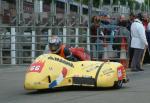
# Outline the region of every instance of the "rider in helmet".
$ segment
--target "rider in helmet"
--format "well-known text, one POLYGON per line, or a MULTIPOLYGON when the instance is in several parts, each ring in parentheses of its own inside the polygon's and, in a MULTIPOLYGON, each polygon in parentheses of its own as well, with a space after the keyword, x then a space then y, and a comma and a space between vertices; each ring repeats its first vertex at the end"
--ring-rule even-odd
POLYGON ((73 58, 72 54, 69 49, 70 48, 68 48, 64 45, 63 45, 61 40, 57 35, 53 35, 50 40, 48 45, 50 52, 61 56, 62 57, 69 60, 73 60, 73 58))
POLYGON ((56 54, 59 53, 60 50, 62 45, 62 41, 61 40, 58 36, 54 35, 53 35, 49 41, 49 44, 48 45, 51 52, 56 54))

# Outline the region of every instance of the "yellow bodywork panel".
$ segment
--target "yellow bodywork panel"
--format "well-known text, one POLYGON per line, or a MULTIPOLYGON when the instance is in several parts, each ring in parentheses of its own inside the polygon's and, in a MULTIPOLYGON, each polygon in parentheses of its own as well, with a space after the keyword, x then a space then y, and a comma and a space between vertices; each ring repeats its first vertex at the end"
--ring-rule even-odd
POLYGON ((115 62, 111 62, 91 61, 84 61, 72 62, 65 59, 57 55, 53 54, 44 54, 40 56, 30 65, 30 66, 27 70, 25 78, 25 82, 24 85, 25 89, 45 89, 58 87, 69 86, 77 85, 81 86, 85 86, 104 87, 112 87, 114 84, 114 82, 126 78, 126 73, 124 69, 119 69, 121 72, 119 71, 118 73, 118 68, 120 67, 124 67, 119 63, 115 62))

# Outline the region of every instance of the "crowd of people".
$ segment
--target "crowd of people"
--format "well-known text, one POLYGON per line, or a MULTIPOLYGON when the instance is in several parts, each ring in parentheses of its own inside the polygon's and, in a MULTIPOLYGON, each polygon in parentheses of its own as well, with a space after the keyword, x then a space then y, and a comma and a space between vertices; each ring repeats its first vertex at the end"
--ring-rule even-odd
MULTIPOLYGON (((117 50, 115 51, 120 51, 121 48, 120 47, 121 41, 122 43, 122 38, 124 37, 126 41, 126 42, 130 42, 128 41, 130 36, 129 37, 130 33, 128 29, 127 29, 129 26, 129 20, 128 22, 124 15, 121 15, 118 19, 114 18, 110 18, 110 16, 109 15, 105 15, 103 16, 93 16, 92 20, 91 31, 91 46, 93 53, 91 53, 91 55, 93 58, 95 57, 94 52, 97 51, 104 51, 105 48, 108 47, 107 50, 108 51, 117 50)), ((103 56, 104 52, 99 52, 101 53, 98 53, 99 60, 101 58, 106 58, 104 57, 103 56)), ((118 58, 119 58, 119 54, 121 53, 118 52, 116 53, 118 58)), ((112 58, 112 55, 111 56, 112 58)))
MULTIPOLYGON (((148 46, 149 37, 150 33, 150 19, 148 19, 148 15, 146 14, 139 13, 135 15, 136 14, 131 13, 128 19, 126 16, 122 15, 120 15, 116 22, 114 24, 113 20, 109 15, 101 16, 93 16, 92 20, 91 33, 91 43, 99 44, 98 43, 98 39, 103 41, 104 42, 99 43, 104 45, 105 43, 109 44, 110 43, 111 45, 111 37, 112 31, 116 31, 114 36, 112 45, 113 49, 117 49, 117 55, 119 58, 119 54, 121 51, 121 44, 123 39, 125 38, 125 42, 128 44, 128 48, 126 49, 129 55, 128 54, 129 60, 129 66, 133 72, 143 71, 142 67, 143 58, 145 54, 144 52, 148 46), (120 45, 115 45, 117 41, 120 45), (115 29, 114 29, 112 25, 114 25, 115 25, 115 29), (98 33, 99 29, 101 29, 100 32, 99 31, 98 33), (114 37, 117 36, 118 36, 118 38, 114 37), (100 36, 101 38, 98 37, 100 36), (111 24, 111 28, 110 26, 111 24), (101 33, 102 32, 104 33, 101 33), (108 36, 105 36, 106 35, 108 36)), ((94 46, 98 46, 93 44, 93 45, 90 47, 94 49, 94 46)), ((96 47, 95 51, 99 51, 96 47)), ((91 55, 94 57, 93 52, 91 55)))

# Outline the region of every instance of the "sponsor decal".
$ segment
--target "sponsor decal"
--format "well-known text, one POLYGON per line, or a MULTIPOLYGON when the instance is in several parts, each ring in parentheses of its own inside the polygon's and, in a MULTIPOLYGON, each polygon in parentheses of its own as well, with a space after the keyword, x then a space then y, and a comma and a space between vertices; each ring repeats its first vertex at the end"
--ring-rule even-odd
POLYGON ((66 68, 64 67, 62 71, 63 78, 65 78, 67 74, 67 72, 68 72, 66 68))
POLYGON ((49 67, 50 72, 51 71, 53 71, 55 70, 51 67, 49 67))
POLYGON ((49 56, 48 59, 52 60, 57 61, 66 65, 71 66, 69 67, 74 67, 73 63, 70 62, 60 58, 54 57, 49 56))
POLYGON ((34 82, 34 85, 40 85, 42 83, 40 82, 34 82))
POLYGON ((32 63, 28 70, 28 72, 36 72, 40 73, 42 70, 44 66, 45 60, 44 62, 42 61, 38 61, 33 63, 32 63))
POLYGON ((109 68, 109 69, 103 71, 104 76, 105 75, 110 75, 108 74, 113 73, 115 72, 111 69, 113 68, 109 68))
POLYGON ((119 67, 118 68, 118 72, 117 70, 118 76, 118 80, 122 80, 123 78, 123 66, 119 67))
POLYGON ((52 82, 49 86, 49 88, 53 88, 62 82, 66 76, 68 72, 67 68, 63 67, 63 68, 60 74, 56 79, 57 80, 52 81, 52 82))
POLYGON ((98 66, 94 66, 89 68, 85 71, 90 72, 100 67, 98 66))

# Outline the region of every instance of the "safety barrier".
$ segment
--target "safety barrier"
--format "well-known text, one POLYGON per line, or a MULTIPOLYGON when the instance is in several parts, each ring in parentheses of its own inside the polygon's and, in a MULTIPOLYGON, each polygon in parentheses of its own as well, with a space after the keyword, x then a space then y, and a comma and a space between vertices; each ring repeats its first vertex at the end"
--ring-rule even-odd
MULTIPOLYGON (((0 27, 2 29, 0 33, 0 65, 8 64, 13 65, 20 65, 29 64, 38 56, 43 53, 44 50, 49 38, 53 34, 58 34, 62 39, 63 43, 73 47, 83 47, 87 49, 90 53, 92 58, 92 60, 96 60, 101 61, 99 60, 109 61, 107 60, 120 62, 123 63, 127 68, 128 60, 128 44, 127 40, 129 38, 124 36, 118 35, 116 35, 116 29, 114 29, 108 36, 106 32, 102 35, 99 35, 99 31, 98 31, 96 36, 90 35, 90 31, 88 27, 67 27, 63 26, 63 27, 59 26, 55 27, 49 26, 44 27, 40 26, 10 26, 4 27, 0 27), (95 37, 98 39, 94 42, 96 43, 91 43, 90 40, 91 37, 95 37), (115 42, 117 38, 121 39, 121 42, 115 42), (123 39, 124 38, 125 38, 127 39, 123 39)), ((103 30, 106 29, 101 27, 99 30, 103 30)))
POLYGON ((125 29, 125 31, 128 29, 124 27, 117 26, 107 25, 109 26, 105 26, 98 28, 97 33, 97 35, 95 36, 97 39, 95 43, 96 44, 91 44, 92 46, 91 50, 92 54, 92 58, 95 58, 96 60, 109 61, 115 61, 119 62, 123 64, 125 68, 128 68, 129 60, 129 46, 130 36, 129 32, 122 32, 119 31, 125 29), (98 48, 94 48, 95 45, 98 48))
POLYGON ((9 64, 13 65, 20 64, 28 64, 32 62, 36 57, 43 53, 44 50, 49 38, 50 38, 52 34, 57 34, 61 37, 64 44, 75 47, 84 47, 90 50, 90 46, 89 34, 89 29, 86 27, 68 27, 62 26, 64 27, 59 26, 55 27, 49 26, 44 27, 40 26, 8 26, 2 27, 1 25, 0 40, 0 64, 9 64))

